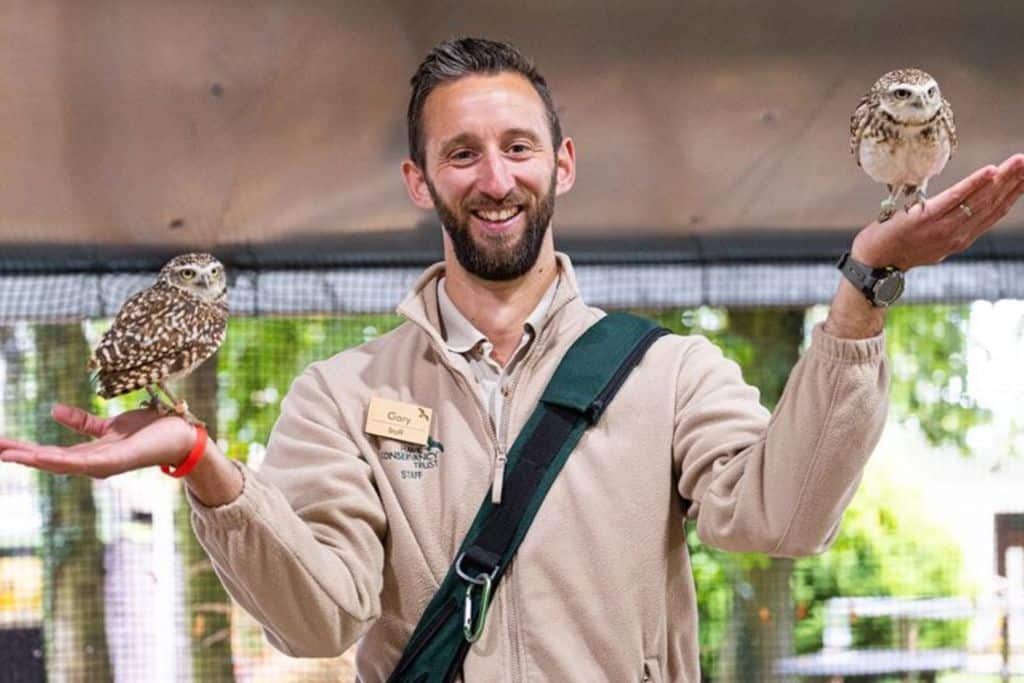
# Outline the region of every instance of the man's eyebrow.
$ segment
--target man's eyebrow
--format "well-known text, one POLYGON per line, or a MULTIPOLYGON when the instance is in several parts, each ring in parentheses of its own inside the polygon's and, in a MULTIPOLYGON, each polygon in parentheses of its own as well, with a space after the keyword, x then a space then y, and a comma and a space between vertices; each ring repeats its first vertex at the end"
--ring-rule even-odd
POLYGON ((524 128, 513 128, 504 132, 503 136, 505 139, 516 138, 526 138, 535 143, 541 143, 541 138, 534 131, 524 128))
POLYGON ((461 133, 443 142, 439 150, 439 155, 444 156, 456 148, 463 146, 471 146, 477 142, 477 137, 469 133, 461 133))

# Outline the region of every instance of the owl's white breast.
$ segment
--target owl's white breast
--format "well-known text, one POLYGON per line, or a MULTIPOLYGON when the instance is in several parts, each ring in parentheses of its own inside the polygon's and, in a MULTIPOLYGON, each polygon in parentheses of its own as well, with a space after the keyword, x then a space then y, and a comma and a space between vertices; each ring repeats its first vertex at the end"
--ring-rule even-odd
POLYGON ((924 139, 919 135, 920 128, 908 128, 903 129, 901 138, 894 140, 883 139, 879 137, 865 136, 861 141, 859 152, 860 164, 867 174, 877 182, 893 185, 911 185, 918 186, 941 172, 949 159, 950 151, 950 140, 944 130, 939 127, 939 133, 929 140, 924 139))

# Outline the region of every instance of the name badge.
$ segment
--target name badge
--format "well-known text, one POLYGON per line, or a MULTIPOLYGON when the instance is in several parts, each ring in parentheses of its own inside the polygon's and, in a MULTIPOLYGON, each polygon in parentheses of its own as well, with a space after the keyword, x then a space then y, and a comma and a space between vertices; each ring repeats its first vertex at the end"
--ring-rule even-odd
POLYGON ((426 407, 375 397, 370 400, 365 429, 366 433, 426 446, 433 411, 426 407))

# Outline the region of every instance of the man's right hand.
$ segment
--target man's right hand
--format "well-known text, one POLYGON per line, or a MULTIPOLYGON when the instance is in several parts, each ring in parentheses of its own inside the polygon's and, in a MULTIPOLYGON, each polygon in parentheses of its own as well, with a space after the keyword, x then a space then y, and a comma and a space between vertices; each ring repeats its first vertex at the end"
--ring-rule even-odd
POLYGON ((76 407, 56 403, 50 412, 54 420, 80 434, 93 437, 92 441, 68 447, 62 447, 21 442, 0 437, 0 461, 17 463, 53 473, 85 475, 96 478, 104 478, 128 471, 156 465, 176 466, 183 461, 196 441, 196 429, 178 416, 161 416, 151 408, 128 411, 112 418, 102 418, 76 407))

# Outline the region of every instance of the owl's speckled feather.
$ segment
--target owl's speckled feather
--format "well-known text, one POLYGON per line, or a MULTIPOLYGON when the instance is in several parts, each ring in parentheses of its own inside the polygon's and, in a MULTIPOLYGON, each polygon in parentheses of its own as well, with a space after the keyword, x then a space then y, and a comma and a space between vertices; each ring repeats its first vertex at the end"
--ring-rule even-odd
POLYGON ((223 268, 215 258, 207 254, 185 254, 169 261, 162 269, 156 283, 132 296, 123 304, 110 328, 103 336, 86 367, 95 371, 96 392, 105 399, 188 375, 200 364, 214 354, 224 339, 228 314, 223 268))

